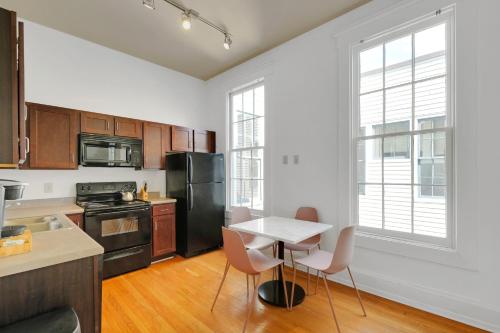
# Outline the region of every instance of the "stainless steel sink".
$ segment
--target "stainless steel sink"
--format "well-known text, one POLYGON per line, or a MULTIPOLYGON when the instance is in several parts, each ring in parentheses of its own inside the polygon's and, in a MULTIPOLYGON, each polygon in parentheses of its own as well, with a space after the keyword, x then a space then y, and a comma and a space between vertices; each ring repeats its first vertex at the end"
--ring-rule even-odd
POLYGON ((5 225, 8 226, 25 225, 32 233, 50 231, 54 231, 62 229, 68 229, 73 227, 72 223, 62 216, 56 215, 50 215, 48 216, 31 217, 25 218, 13 219, 5 221, 5 225))

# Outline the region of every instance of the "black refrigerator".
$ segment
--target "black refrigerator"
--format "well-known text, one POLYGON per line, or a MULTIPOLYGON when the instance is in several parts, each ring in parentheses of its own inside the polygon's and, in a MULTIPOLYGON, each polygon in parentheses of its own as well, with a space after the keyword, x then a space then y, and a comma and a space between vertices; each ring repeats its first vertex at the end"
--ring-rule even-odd
POLYGON ((168 197, 177 199, 176 208, 176 243, 177 253, 184 257, 190 257, 218 248, 222 245, 222 228, 225 217, 225 166, 223 154, 218 154, 188 152, 184 153, 168 153, 166 160, 166 193, 168 197))

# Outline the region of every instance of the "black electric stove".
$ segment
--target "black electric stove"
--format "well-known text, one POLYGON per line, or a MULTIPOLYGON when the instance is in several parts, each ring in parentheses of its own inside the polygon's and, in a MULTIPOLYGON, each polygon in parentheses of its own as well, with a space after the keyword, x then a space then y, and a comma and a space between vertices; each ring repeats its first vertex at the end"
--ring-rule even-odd
POLYGON ((121 192, 133 192, 136 199, 137 186, 135 182, 103 182, 101 183, 76 183, 76 190, 77 194, 76 203, 84 209, 84 228, 86 233, 104 247, 103 276, 106 278, 144 267, 149 266, 151 262, 151 203, 135 199, 131 201, 123 201, 121 192))

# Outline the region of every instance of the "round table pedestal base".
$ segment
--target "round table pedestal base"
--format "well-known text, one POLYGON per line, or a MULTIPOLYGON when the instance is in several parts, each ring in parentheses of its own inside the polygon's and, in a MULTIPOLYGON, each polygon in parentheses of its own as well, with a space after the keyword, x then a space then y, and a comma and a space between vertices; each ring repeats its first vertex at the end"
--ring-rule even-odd
MULTIPOLYGON (((268 281, 260 285, 259 290, 258 289, 259 296, 263 301, 269 304, 281 307, 286 307, 284 292, 282 284, 279 280, 271 280, 273 281, 268 281)), ((305 294, 304 290, 299 284, 295 284, 294 298, 293 302, 293 306, 300 304, 304 300, 305 294)), ((286 280, 287 291, 289 300, 290 300, 292 288, 292 282, 286 280)))

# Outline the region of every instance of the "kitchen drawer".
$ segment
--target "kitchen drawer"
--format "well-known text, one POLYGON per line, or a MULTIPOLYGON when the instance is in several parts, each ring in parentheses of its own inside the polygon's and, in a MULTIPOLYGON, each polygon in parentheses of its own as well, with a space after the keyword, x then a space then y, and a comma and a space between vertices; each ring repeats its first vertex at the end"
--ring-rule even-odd
POLYGON ((169 203, 167 204, 162 204, 154 205, 153 208, 153 216, 156 216, 170 214, 174 214, 175 212, 175 204, 173 203, 169 203))

